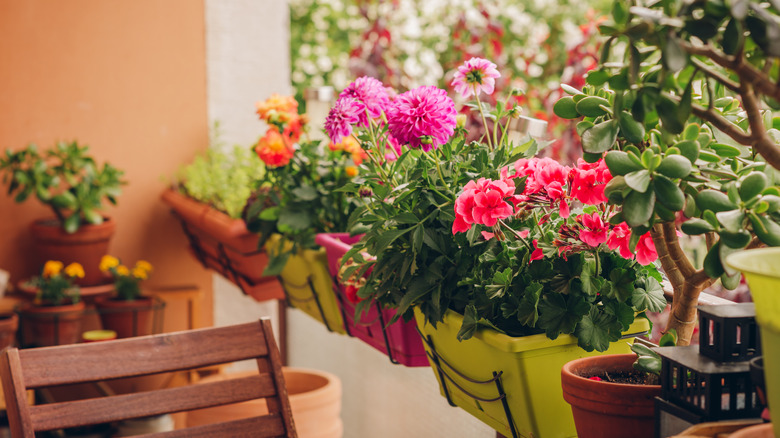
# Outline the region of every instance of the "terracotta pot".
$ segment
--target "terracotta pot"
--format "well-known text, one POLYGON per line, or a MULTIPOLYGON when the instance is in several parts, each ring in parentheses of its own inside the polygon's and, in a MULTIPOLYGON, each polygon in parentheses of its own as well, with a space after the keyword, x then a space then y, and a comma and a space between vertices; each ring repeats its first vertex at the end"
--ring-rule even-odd
POLYGON ((223 213, 173 190, 168 189, 160 196, 164 202, 170 206, 182 223, 182 227, 189 241, 192 254, 204 267, 214 270, 239 287, 248 295, 259 301, 284 298, 284 293, 276 278, 261 275, 268 263, 268 257, 264 250, 258 248, 259 236, 248 231, 243 220, 234 219, 223 213))
MULTIPOLYGON (((340 417, 341 405, 341 383, 337 376, 323 371, 299 368, 284 368, 283 372, 290 399, 296 430, 300 438, 340 438, 343 434, 343 424, 340 417)), ((253 400, 242 403, 192 411, 187 414, 187 423, 188 427, 247 418, 268 412, 265 400, 253 400)), ((245 377, 256 374, 255 370, 230 374, 222 374, 205 378, 199 382, 205 383, 225 379, 245 377)))
POLYGON ((153 333, 154 311, 154 303, 152 297, 141 297, 135 300, 124 300, 116 298, 106 298, 96 300, 95 305, 98 310, 101 322, 104 329, 116 332, 116 338, 124 338, 136 336, 148 335, 153 333))
POLYGON ((101 257, 109 253, 110 240, 115 233, 115 222, 108 218, 100 225, 81 225, 76 233, 67 234, 56 219, 34 221, 31 226, 31 231, 36 249, 37 263, 42 267, 47 260, 58 260, 67 265, 74 262, 80 263, 85 271, 85 277, 75 282, 80 286, 93 286, 102 284, 109 281, 99 269, 101 257))
POLYGON ((77 302, 79 303, 56 306, 30 306, 21 310, 20 314, 23 330, 22 346, 38 346, 36 347, 70 344, 76 343, 80 339, 82 322, 85 306, 84 301, 77 302))
POLYGON ((661 394, 661 385, 644 385, 622 384, 590 380, 588 377, 605 372, 625 372, 633 370, 632 364, 636 359, 636 354, 621 354, 589 357, 575 360, 564 365, 561 372, 563 397, 571 406, 577 432, 580 438, 620 438, 628 436, 640 438, 655 438, 655 397, 661 394))
POLYGON ((0 313, 0 350, 13 345, 17 332, 19 319, 16 313, 0 313))

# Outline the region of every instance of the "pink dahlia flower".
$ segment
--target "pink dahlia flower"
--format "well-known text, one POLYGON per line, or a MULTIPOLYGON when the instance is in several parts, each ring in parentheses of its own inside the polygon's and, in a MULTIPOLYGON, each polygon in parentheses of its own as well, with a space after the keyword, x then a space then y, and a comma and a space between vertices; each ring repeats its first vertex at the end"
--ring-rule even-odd
POLYGON ((609 230, 608 224, 604 222, 598 212, 595 212, 589 215, 585 214, 577 216, 576 219, 584 228, 580 232, 579 237, 583 242, 592 247, 597 247, 608 240, 609 230))
POLYGON ((433 86, 422 86, 399 95, 389 107, 387 113, 388 127, 393 137, 401 144, 407 144, 412 148, 421 148, 426 152, 444 143, 453 135, 457 116, 454 103, 445 91, 433 86))
POLYGON ((359 121, 359 114, 363 107, 356 99, 349 97, 339 98, 329 112, 324 125, 326 132, 333 143, 341 143, 342 139, 351 135, 353 129, 353 125, 359 121))
POLYGON ((359 120, 358 125, 365 128, 369 128, 369 121, 368 117, 375 118, 380 117, 382 113, 386 111, 390 103, 390 97, 386 87, 378 80, 372 77, 364 76, 357 79, 346 87, 339 95, 339 98, 350 97, 354 98, 360 108, 358 116, 359 120))
POLYGON ((492 94, 495 87, 495 79, 499 78, 500 74, 497 69, 495 64, 483 58, 471 58, 458 68, 450 85, 465 99, 474 94, 475 88, 477 93, 484 92, 487 94, 492 94))
POLYGON ((481 178, 477 181, 470 181, 455 201, 455 221, 453 225, 453 234, 468 231, 473 224, 480 224, 491 227, 497 224, 498 220, 507 218, 513 214, 513 208, 505 199, 513 195, 515 188, 511 181, 503 180, 494 181, 486 178, 481 178))

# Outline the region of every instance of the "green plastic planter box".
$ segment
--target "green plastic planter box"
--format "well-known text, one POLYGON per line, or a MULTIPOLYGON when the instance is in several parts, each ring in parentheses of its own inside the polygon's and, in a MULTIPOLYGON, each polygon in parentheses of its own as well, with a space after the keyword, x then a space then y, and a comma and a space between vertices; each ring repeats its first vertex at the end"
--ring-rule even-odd
POLYGON ((560 438, 577 436, 570 406, 563 399, 561 383, 561 370, 564 364, 572 360, 592 355, 629 353, 634 334, 644 334, 650 329, 647 319, 637 319, 626 333, 627 338, 613 343, 605 353, 583 351, 573 336, 563 335, 552 341, 543 334, 521 337, 512 337, 487 329, 479 329, 471 339, 460 342, 456 338, 463 316, 449 310, 445 315, 443 323, 438 323, 435 329, 425 322, 425 317, 415 308, 415 317, 442 393, 452 405, 462 408, 505 436, 560 438))
MULTIPOLYGON (((327 256, 325 250, 321 249, 304 249, 290 256, 278 279, 284 291, 288 305, 298 309, 324 324, 329 331, 346 334, 343 321, 332 284, 327 263, 327 256)), ((265 246, 266 252, 276 251, 282 236, 274 235, 269 238, 265 246)))
POLYGON ((756 320, 760 329, 766 391, 769 407, 773 420, 774 433, 776 437, 780 437, 780 368, 780 248, 763 248, 737 252, 729 256, 726 261, 727 265, 744 273, 747 280, 756 310, 756 320))

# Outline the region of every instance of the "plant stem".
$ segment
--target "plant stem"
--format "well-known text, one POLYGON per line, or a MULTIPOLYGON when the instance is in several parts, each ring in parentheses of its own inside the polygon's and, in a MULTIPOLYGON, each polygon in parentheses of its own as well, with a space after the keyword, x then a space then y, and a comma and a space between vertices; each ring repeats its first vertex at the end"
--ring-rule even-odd
POLYGON ((479 93, 476 84, 472 84, 473 91, 476 99, 480 115, 482 119, 483 125, 486 131, 485 134, 490 151, 494 150, 494 146, 491 141, 490 132, 488 125, 487 120, 484 113, 481 102, 479 98, 479 93))

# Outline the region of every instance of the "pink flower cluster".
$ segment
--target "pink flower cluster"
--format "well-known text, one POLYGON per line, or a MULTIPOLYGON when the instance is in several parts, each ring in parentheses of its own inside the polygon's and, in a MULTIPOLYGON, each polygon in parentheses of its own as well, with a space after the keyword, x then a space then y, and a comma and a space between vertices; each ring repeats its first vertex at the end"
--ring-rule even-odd
MULTIPOLYGON (((452 230, 453 234, 468 231, 473 225, 482 225, 491 228, 493 232, 482 232, 484 238, 489 239, 500 233, 502 227, 510 228, 505 218, 525 218, 530 212, 541 211, 543 216, 534 219, 541 225, 548 223, 553 217, 551 212, 557 209, 561 223, 556 229, 558 235, 544 247, 556 248, 559 254, 565 257, 568 252, 591 250, 605 244, 610 250, 617 250, 621 256, 631 259, 635 257, 638 262, 646 266, 658 258, 649 232, 641 237, 634 256, 629 247, 631 231, 627 224, 611 225, 607 220, 610 214, 604 195, 604 185, 612 178, 603 160, 592 164, 581 161, 573 168, 566 167, 548 158, 519 159, 513 166, 514 172, 510 173, 509 168, 502 169, 500 179, 494 180, 483 178, 468 183, 455 201, 455 219, 452 230), (582 204, 597 206, 597 211, 577 215, 569 223, 570 205, 578 201, 582 204), (521 194, 516 193, 516 186, 520 185, 523 178, 526 184, 521 194)), ((537 239, 533 239, 531 260, 542 259, 544 255, 537 239)), ((524 240, 529 236, 529 230, 512 230, 513 235, 524 240)))
POLYGON ((362 77, 357 79, 339 94, 339 98, 329 112, 325 122, 325 129, 332 142, 340 143, 344 137, 351 136, 355 127, 371 129, 373 120, 375 126, 381 128, 386 122, 389 133, 386 138, 387 146, 390 150, 385 159, 395 159, 400 153, 400 145, 407 145, 412 148, 421 148, 426 151, 445 143, 453 135, 456 124, 456 112, 454 102, 447 95, 446 91, 432 86, 419 87, 394 97, 376 78, 362 77))
POLYGON ((477 181, 471 181, 465 186, 463 191, 456 201, 455 205, 456 219, 453 225, 453 233, 468 231, 473 224, 480 224, 490 227, 496 225, 499 220, 506 219, 514 213, 514 207, 505 200, 514 196, 515 186, 512 181, 503 179, 495 181, 485 178, 481 178, 477 181))

